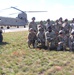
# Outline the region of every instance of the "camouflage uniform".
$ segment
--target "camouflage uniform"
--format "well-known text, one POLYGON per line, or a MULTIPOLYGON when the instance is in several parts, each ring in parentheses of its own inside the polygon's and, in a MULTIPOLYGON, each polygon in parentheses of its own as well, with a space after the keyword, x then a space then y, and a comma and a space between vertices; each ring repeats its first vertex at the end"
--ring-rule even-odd
POLYGON ((48 27, 48 30, 50 31, 46 31, 45 34, 45 43, 48 49, 53 48, 55 47, 55 43, 56 35, 54 31, 53 31, 51 27, 48 27))
POLYGON ((44 25, 42 21, 41 20, 39 25, 37 25, 37 26, 38 31, 40 27, 41 28, 44 29, 45 32, 45 25, 44 25))
POLYGON ((66 18, 62 26, 64 31, 65 31, 65 35, 67 36, 67 42, 66 43, 68 47, 69 45, 69 38, 70 28, 71 30, 70 24, 69 24, 67 19, 66 18))
POLYGON ((74 50, 74 31, 72 31, 70 36, 69 39, 69 46, 70 50, 74 50))
POLYGON ((65 32, 65 34, 69 35, 70 29, 71 28, 70 25, 71 24, 69 24, 67 19, 65 19, 64 23, 62 25, 63 29, 65 32))
POLYGON ((57 38, 58 43, 57 47, 57 51, 58 50, 64 49, 65 51, 66 47, 66 41, 67 37, 64 35, 64 31, 62 29, 61 31, 60 29, 59 34, 57 38))
POLYGON ((71 23, 70 22, 71 30, 71 31, 74 30, 74 17, 71 23))
POLYGON ((28 46, 29 48, 32 43, 34 49, 35 46, 35 41, 37 37, 36 38, 36 34, 32 28, 30 28, 28 36, 28 46))
POLYGON ((0 30, 0 43, 3 41, 2 30, 0 30))
POLYGON ((48 27, 50 27, 51 26, 50 19, 48 19, 46 25, 45 24, 46 31, 48 31, 48 27))
POLYGON ((37 35, 37 40, 39 44, 40 42, 42 46, 45 46, 45 34, 43 28, 39 28, 37 35))
POLYGON ((63 25, 62 17, 60 17, 58 21, 59 29, 60 30, 62 30, 62 23, 63 25))
POLYGON ((53 23, 53 29, 55 32, 57 36, 60 30, 60 27, 58 23, 58 21, 57 19, 54 25, 53 23))
POLYGON ((29 29, 32 28, 36 33, 37 31, 37 24, 34 22, 35 18, 33 17, 32 19, 33 21, 29 23, 29 29))

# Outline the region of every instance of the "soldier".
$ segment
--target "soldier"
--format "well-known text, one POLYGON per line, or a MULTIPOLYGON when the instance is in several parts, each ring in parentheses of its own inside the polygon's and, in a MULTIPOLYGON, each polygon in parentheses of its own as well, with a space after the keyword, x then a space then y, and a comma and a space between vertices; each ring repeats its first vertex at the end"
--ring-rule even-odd
POLYGON ((71 31, 74 30, 74 17, 71 23, 70 22, 71 30, 71 31))
POLYGON ((66 48, 66 38, 68 38, 64 35, 64 31, 62 29, 61 31, 60 29, 59 34, 57 38, 58 43, 57 46, 57 50, 65 50, 66 48))
POLYGON ((67 36, 67 42, 66 43, 68 47, 69 45, 69 36, 70 30, 71 28, 69 22, 68 24, 68 19, 65 19, 63 24, 62 25, 63 30, 65 31, 65 35, 67 36))
POLYGON ((44 29, 43 28, 39 28, 38 31, 37 35, 37 39, 38 43, 41 43, 41 46, 44 47, 45 45, 45 36, 44 29))
POLYGON ((63 20, 61 16, 58 21, 59 26, 59 30, 63 30, 62 29, 63 20))
POLYGON ((48 31, 45 32, 45 43, 48 49, 51 49, 55 47, 55 43, 56 35, 54 31, 52 29, 50 25, 48 28, 48 31))
POLYGON ((32 28, 33 28, 34 31, 37 32, 37 24, 35 22, 35 17, 33 17, 32 20, 33 21, 29 23, 29 29, 32 28))
POLYGON ((71 34, 69 38, 69 46, 71 52, 73 50, 74 52, 74 31, 71 31, 71 34))
POLYGON ((35 47, 36 34, 32 28, 29 29, 28 40, 28 47, 30 47, 31 43, 34 49, 35 47))
POLYGON ((46 25, 45 24, 46 28, 46 31, 49 29, 47 28, 51 26, 50 19, 48 19, 46 25))
POLYGON ((55 31, 56 35, 58 35, 60 26, 59 27, 58 20, 57 21, 56 19, 55 24, 53 24, 53 30, 55 31))
POLYGON ((62 25, 63 29, 65 32, 65 34, 69 34, 70 28, 71 28, 70 25, 68 21, 68 19, 65 19, 63 24, 62 25))
POLYGON ((2 30, 0 28, 0 43, 4 42, 3 41, 3 39, 2 30))
POLYGON ((44 26, 43 21, 40 21, 39 25, 37 25, 37 26, 38 31, 40 27, 41 28, 45 30, 45 24, 44 26))

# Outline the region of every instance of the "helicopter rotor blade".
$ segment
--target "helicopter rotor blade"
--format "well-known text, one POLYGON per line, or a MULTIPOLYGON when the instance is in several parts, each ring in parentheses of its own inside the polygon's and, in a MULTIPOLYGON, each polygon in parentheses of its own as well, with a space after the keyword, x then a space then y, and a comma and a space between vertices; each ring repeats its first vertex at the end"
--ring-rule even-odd
POLYGON ((8 14, 10 15, 19 14, 17 13, 11 13, 13 14, 8 14))
MULTIPOLYGON (((2 9, 0 11, 1 12, 5 10, 11 9, 11 7, 8 8, 2 9)), ((16 5, 15 7, 17 7, 16 5)))
POLYGON ((11 6, 11 8, 15 9, 24 13, 23 11, 15 7, 11 6))
POLYGON ((46 11, 26 11, 24 12, 33 13, 44 12, 48 12, 46 11))
POLYGON ((4 8, 6 9, 1 9, 0 12, 5 11, 3 10, 11 9, 9 8, 4 8))

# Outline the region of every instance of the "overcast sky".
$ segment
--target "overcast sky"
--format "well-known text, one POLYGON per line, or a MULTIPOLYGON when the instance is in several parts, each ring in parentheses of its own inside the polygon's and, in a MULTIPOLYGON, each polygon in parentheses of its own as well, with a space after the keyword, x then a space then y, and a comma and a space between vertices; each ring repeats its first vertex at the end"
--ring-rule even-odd
POLYGON ((51 20, 55 20, 59 18, 59 17, 63 17, 63 19, 68 18, 70 21, 73 17, 74 19, 74 0, 0 0, 0 16, 7 17, 17 17, 18 14, 19 12, 20 14, 20 12, 12 8, 9 7, 13 6, 15 6, 13 7, 18 6, 16 7, 24 11, 39 11, 37 10, 42 11, 47 11, 49 12, 37 13, 27 13, 28 19, 30 22, 32 17, 36 17, 37 22, 38 21, 43 20, 47 20, 49 17, 51 20), (9 15, 13 13, 17 13, 17 14, 9 15), (4 10, 1 9, 5 9, 8 8, 10 9, 4 10))

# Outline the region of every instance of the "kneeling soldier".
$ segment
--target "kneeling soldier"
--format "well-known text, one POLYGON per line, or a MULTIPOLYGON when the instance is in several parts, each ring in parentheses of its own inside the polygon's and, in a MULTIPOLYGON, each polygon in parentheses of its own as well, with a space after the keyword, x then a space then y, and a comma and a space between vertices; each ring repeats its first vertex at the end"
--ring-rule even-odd
POLYGON ((74 50, 74 31, 72 31, 70 36, 69 39, 69 47, 71 51, 74 50))
POLYGON ((59 34, 57 38, 58 43, 57 48, 57 50, 65 50, 66 48, 66 41, 67 37, 64 35, 64 31, 62 29, 61 31, 60 29, 59 34))
POLYGON ((53 31, 51 27, 52 26, 48 27, 48 31, 45 32, 45 43, 48 49, 54 48, 55 47, 55 43, 56 35, 54 31, 53 31))
POLYGON ((41 46, 44 47, 45 45, 45 36, 44 29, 40 27, 38 30, 37 37, 38 44, 39 43, 41 43, 41 46))
POLYGON ((34 49, 35 47, 36 34, 32 28, 30 28, 28 36, 28 47, 30 47, 31 43, 34 49))

